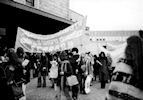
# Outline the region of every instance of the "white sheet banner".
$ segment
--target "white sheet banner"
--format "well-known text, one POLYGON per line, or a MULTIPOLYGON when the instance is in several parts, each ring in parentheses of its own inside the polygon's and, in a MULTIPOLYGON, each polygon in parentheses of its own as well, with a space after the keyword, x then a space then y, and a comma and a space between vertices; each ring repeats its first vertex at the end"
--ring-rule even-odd
POLYGON ((44 52, 42 51, 48 52, 60 50, 63 50, 68 49, 74 47, 74 45, 75 45, 73 40, 76 38, 80 37, 83 33, 85 28, 85 20, 83 20, 81 21, 76 23, 61 31, 52 35, 43 35, 35 34, 26 30, 23 29, 19 27, 18 28, 16 40, 15 47, 16 50, 18 47, 22 47, 26 52, 44 52))
POLYGON ((110 54, 111 57, 113 61, 112 64, 112 66, 116 66, 116 64, 120 58, 124 58, 125 57, 124 53, 127 43, 126 42, 117 46, 113 46, 114 50, 113 48, 113 51, 110 51, 101 46, 99 46, 99 50, 105 52, 105 54, 110 54))

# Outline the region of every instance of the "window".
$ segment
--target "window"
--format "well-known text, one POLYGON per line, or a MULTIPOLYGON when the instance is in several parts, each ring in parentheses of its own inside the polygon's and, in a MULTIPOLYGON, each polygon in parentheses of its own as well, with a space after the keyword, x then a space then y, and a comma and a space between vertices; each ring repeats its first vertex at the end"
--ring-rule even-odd
POLYGON ((30 6, 34 6, 34 0, 26 0, 26 4, 30 6))
POLYGON ((0 26, 0 36, 5 36, 6 34, 6 28, 1 28, 0 26))

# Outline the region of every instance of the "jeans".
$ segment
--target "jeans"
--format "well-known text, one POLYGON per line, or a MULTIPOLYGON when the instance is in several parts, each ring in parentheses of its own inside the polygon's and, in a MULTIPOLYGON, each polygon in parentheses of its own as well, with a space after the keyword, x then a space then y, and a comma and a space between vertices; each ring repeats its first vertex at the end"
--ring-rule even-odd
POLYGON ((78 84, 73 86, 72 87, 72 96, 73 100, 77 100, 78 98, 79 89, 79 85, 78 84))

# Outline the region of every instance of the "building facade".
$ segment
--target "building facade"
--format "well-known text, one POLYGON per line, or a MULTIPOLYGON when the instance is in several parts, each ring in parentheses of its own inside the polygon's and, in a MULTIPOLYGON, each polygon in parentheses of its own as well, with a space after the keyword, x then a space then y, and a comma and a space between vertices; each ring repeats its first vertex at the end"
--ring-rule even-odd
POLYGON ((69 8, 69 0, 13 0, 13 1, 26 5, 30 6, 45 12, 53 14, 60 17, 64 18, 68 20, 70 20, 74 22, 76 22, 83 19, 83 15, 80 14, 75 12, 76 11, 74 11, 70 9, 69 8))
POLYGON ((0 0, 0 15, 1 13, 0 20, 0 41, 7 41, 2 43, 5 43, 6 45, 10 45, 10 47, 14 47, 16 38, 17 30, 18 27, 20 27, 24 29, 37 34, 41 34, 45 35, 49 34, 53 34, 62 30, 74 23, 82 19, 83 17, 83 16, 69 9, 69 0, 0 0))
POLYGON ((93 41, 100 42, 107 42, 114 41, 125 42, 127 38, 133 35, 139 35, 138 31, 137 30, 134 30, 130 31, 89 31, 89 35, 91 40, 93 41))

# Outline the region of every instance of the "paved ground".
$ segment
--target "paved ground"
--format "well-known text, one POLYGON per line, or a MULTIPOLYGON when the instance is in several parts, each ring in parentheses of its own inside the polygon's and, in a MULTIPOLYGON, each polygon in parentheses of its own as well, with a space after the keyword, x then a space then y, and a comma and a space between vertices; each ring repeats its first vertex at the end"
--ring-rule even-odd
MULTIPOLYGON (((27 84, 26 94, 27 96, 27 100, 55 100, 54 98, 56 94, 56 93, 53 88, 50 88, 50 84, 51 85, 49 80, 48 79, 47 77, 47 87, 45 88, 39 88, 35 87, 37 86, 37 78, 34 79, 32 79, 30 83, 27 84)), ((105 100, 105 95, 107 91, 108 85, 107 83, 106 88, 107 89, 101 89, 100 87, 100 83, 98 82, 94 82, 92 88, 91 86, 91 90, 90 94, 85 95, 81 94, 79 96, 79 100, 105 100)))

